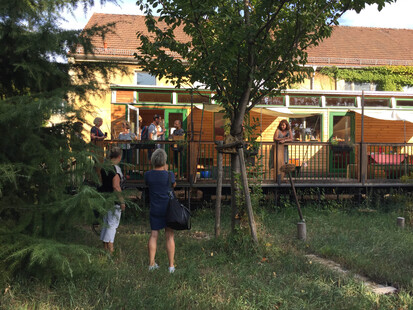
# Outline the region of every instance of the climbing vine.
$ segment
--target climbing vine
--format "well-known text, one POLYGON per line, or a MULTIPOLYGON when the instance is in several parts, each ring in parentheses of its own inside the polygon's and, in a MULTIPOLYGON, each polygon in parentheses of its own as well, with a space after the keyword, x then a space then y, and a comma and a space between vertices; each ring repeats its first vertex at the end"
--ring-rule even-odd
POLYGON ((377 90, 388 91, 401 91, 404 86, 413 86, 413 67, 399 66, 384 66, 382 67, 350 68, 325 67, 321 71, 321 73, 337 80, 343 80, 351 82, 366 83, 375 83, 377 86, 377 90))

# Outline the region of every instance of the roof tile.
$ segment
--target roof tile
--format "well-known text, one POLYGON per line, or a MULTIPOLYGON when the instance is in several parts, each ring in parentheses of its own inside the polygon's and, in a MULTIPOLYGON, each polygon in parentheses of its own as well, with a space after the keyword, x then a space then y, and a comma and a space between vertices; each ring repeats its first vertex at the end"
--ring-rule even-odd
MULTIPOLYGON (((317 46, 313 47, 308 50, 308 60, 310 65, 334 65, 353 66, 396 65, 413 65, 413 30, 407 29, 396 29, 340 26, 335 26, 332 33, 331 37, 326 39, 317 46)), ((85 27, 86 30, 94 25, 100 26, 111 23, 116 23, 112 31, 106 35, 104 39, 100 37, 93 38, 93 42, 96 48, 98 48, 97 53, 109 56, 121 56, 132 57, 140 43, 137 37, 138 31, 148 34, 145 22, 145 16, 139 15, 127 15, 94 13, 85 27)), ((182 27, 174 31, 177 39, 184 42, 190 39, 183 31, 182 27)), ((80 49, 77 53, 81 54, 83 53, 80 49)))

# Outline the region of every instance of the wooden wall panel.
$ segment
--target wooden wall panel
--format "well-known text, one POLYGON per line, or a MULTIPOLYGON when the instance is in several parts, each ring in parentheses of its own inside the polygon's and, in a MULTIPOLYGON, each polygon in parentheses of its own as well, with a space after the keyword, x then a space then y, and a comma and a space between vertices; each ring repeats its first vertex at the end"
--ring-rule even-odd
POLYGON ((202 117, 202 110, 200 109, 194 108, 192 114, 189 109, 187 120, 187 128, 189 133, 191 129, 191 117, 193 117, 194 129, 194 139, 197 140, 199 139, 199 135, 201 134, 201 141, 214 141, 214 113, 205 111, 204 112, 202 117), (201 123, 202 125, 202 133, 201 130, 201 123))
MULTIPOLYGON (((364 117, 364 142, 369 143, 404 143, 404 125, 403 121, 393 121, 381 120, 368 117, 364 117)), ((361 115, 356 113, 355 130, 355 141, 360 143, 361 139, 361 115)), ((413 141, 413 123, 406 122, 406 142, 413 141)))
POLYGON ((283 118, 254 112, 250 112, 250 121, 252 125, 253 123, 253 118, 258 119, 257 133, 261 133, 262 140, 260 141, 268 142, 272 142, 275 131, 279 123, 283 118))
POLYGON ((133 103, 134 101, 134 91, 130 90, 117 90, 116 93, 116 102, 119 103, 133 103))
POLYGON ((126 106, 124 105, 116 105, 112 104, 111 107, 111 135, 112 139, 117 139, 117 138, 122 130, 122 122, 126 120, 125 116, 126 114, 126 106))

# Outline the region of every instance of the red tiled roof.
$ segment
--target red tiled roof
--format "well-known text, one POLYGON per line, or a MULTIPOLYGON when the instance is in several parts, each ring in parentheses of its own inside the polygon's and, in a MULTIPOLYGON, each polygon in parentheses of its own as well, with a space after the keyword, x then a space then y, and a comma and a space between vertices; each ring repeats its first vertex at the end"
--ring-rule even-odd
POLYGON ((371 28, 361 27, 335 26, 331 36, 326 39, 317 46, 310 49, 308 53, 310 63, 318 64, 350 65, 348 66, 361 65, 366 65, 370 66, 379 65, 413 65, 413 30, 405 29, 371 28))
MULTIPOLYGON (((395 29, 341 26, 335 26, 331 37, 326 39, 317 46, 308 50, 308 61, 310 65, 363 66, 388 65, 413 65, 413 30, 405 29, 395 29)), ((86 30, 94 25, 101 26, 110 23, 117 23, 111 32, 106 35, 105 39, 95 37, 93 40, 96 55, 107 57, 124 57, 132 59, 135 52, 140 43, 137 37, 137 32, 140 31, 147 34, 145 22, 145 16, 137 15, 126 15, 94 13, 85 27, 86 30)), ((180 27, 175 32, 177 39, 184 42, 188 42, 189 38, 180 27)), ((76 54, 83 54, 83 50, 79 49, 76 54)))
MULTIPOLYGON (((137 52, 137 47, 141 44, 137 37, 137 31, 147 34, 148 33, 145 23, 145 16, 137 15, 109 14, 99 13, 94 13, 86 25, 84 29, 90 28, 94 26, 103 26, 111 23, 115 24, 105 36, 104 38, 96 36, 91 39, 95 47, 95 54, 107 56, 133 57, 133 53, 137 52)), ((189 41, 189 37, 183 32, 181 28, 178 28, 175 32, 176 38, 183 43, 189 41)), ((83 54, 83 49, 79 48, 76 54, 83 54)), ((166 23, 163 26, 161 22, 160 27, 166 27, 166 23)))

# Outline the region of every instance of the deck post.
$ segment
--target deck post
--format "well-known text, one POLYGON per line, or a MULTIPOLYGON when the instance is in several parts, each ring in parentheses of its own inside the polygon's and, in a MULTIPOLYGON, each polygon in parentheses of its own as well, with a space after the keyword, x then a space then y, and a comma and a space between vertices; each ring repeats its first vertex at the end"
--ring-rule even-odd
POLYGON ((364 143, 360 143, 360 174, 359 178, 360 182, 364 185, 366 181, 367 171, 368 162, 367 159, 368 158, 367 153, 367 145, 364 143))
MULTIPOLYGON (((221 203, 222 193, 223 171, 223 155, 222 150, 218 150, 217 157, 218 172, 217 179, 216 199, 215 212, 215 237, 219 237, 220 236, 221 228, 221 203)), ((223 144, 223 141, 217 141, 216 144, 220 146, 224 145, 223 144)))
POLYGON ((284 164, 284 144, 277 143, 275 144, 274 161, 275 173, 276 181, 279 185, 284 178, 285 173, 283 172, 282 172, 281 168, 284 164))

